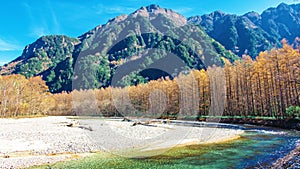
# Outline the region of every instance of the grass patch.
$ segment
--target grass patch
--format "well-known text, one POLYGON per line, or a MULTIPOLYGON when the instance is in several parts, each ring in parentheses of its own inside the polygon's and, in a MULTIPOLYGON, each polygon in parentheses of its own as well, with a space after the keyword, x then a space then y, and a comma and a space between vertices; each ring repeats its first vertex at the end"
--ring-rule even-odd
MULTIPOLYGON (((126 158, 106 153, 101 153, 94 155, 80 159, 62 162, 59 162, 55 164, 51 165, 47 165, 37 166, 31 167, 31 169, 41 169, 39 168, 46 169, 54 168, 59 169, 108 169, 113 168, 113 169, 134 168, 154 168, 153 163, 146 159, 134 159, 126 158)), ((156 166, 155 164, 155 168, 175 168, 166 161, 167 160, 155 160, 156 166), (161 167, 156 167, 159 166, 161 167)))

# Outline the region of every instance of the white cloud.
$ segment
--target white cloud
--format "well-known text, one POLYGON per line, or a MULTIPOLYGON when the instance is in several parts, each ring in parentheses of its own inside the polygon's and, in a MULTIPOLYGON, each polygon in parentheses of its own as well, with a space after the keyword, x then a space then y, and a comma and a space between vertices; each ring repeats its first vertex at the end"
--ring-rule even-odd
POLYGON ((50 12, 52 20, 51 26, 52 28, 51 27, 52 32, 56 33, 54 34, 59 34, 60 32, 60 24, 58 19, 56 15, 56 13, 53 7, 55 6, 51 3, 49 2, 51 1, 47 1, 47 5, 48 9, 50 12))
POLYGON ((133 12, 136 10, 134 8, 126 7, 119 6, 117 7, 111 7, 106 9, 106 12, 109 13, 127 13, 125 14, 133 12))
POLYGON ((59 33, 60 31, 60 25, 55 13, 54 13, 52 9, 51 16, 52 14, 52 19, 54 31, 55 33, 59 33))
POLYGON ((3 65, 8 63, 8 60, 7 62, 5 61, 0 61, 0 66, 4 66, 3 65))
POLYGON ((175 9, 177 8, 173 9, 173 10, 181 14, 184 14, 188 12, 192 11, 192 8, 186 7, 181 7, 183 8, 179 8, 175 9))
POLYGON ((0 51, 8 51, 19 50, 22 48, 14 43, 7 41, 4 40, 0 38, 0 51))
POLYGON ((117 6, 110 6, 112 7, 105 6, 101 4, 98 4, 96 9, 96 13, 99 14, 104 14, 102 13, 111 14, 121 14, 119 13, 126 14, 131 13, 135 11, 136 9, 131 7, 117 6))
POLYGON ((34 38, 38 38, 42 36, 49 35, 50 34, 48 30, 46 29, 48 28, 42 27, 34 27, 31 32, 31 36, 36 37, 34 38))
POLYGON ((51 1, 47 1, 37 8, 36 6, 32 6, 26 3, 23 4, 25 8, 30 19, 29 26, 30 24, 30 36, 35 38, 39 38, 39 37, 51 34, 59 34, 61 33, 60 28, 59 18, 57 18, 55 10, 55 5, 51 3, 49 2, 51 1), (40 13, 39 15, 35 15, 33 14, 38 14, 36 13, 40 13), (41 12, 41 11, 45 11, 46 12, 41 12))

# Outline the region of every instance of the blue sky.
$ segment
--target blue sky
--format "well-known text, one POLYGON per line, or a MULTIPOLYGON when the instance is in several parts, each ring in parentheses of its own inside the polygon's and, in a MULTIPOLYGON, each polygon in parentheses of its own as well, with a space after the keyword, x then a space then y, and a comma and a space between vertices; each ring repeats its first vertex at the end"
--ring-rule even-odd
POLYGON ((100 24, 106 23, 109 19, 122 14, 128 14, 133 12, 142 6, 146 6, 152 4, 157 4, 162 7, 172 9, 182 14, 187 17, 196 15, 200 15, 218 10, 228 13, 237 14, 243 14, 250 11, 256 11, 260 13, 269 7, 275 7, 282 2, 289 4, 300 2, 300 0, 176 0, 120 0, 47 0, 10 0, 1 4, 0 9, 1 21, 0 32, 0 65, 8 62, 21 55, 22 51, 26 45, 34 42, 39 36, 54 34, 64 34, 69 36, 76 37, 100 24))

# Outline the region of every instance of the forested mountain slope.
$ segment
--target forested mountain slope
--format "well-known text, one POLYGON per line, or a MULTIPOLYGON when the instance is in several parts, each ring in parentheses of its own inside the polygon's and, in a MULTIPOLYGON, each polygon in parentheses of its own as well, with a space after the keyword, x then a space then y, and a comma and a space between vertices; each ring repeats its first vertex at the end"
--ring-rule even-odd
POLYGON ((262 51, 268 50, 274 47, 280 47, 281 45, 280 41, 285 38, 291 44, 293 43, 296 37, 300 37, 300 4, 289 5, 282 3, 277 7, 268 9, 259 14, 255 12, 250 12, 240 16, 232 14, 227 14, 220 11, 216 11, 210 14, 200 16, 196 16, 188 18, 189 23, 200 25, 208 34, 234 53, 240 56, 247 54, 254 58, 262 51))
POLYGON ((232 61, 237 59, 236 55, 228 51, 216 41, 207 35, 200 27, 188 24, 187 19, 183 16, 169 9, 165 9, 155 5, 151 5, 146 7, 142 7, 131 14, 119 16, 110 20, 105 24, 97 27, 82 35, 77 38, 70 38, 65 36, 55 35, 42 37, 25 48, 22 55, 15 60, 1 68, 1 74, 21 74, 28 77, 41 75, 46 82, 51 92, 71 91, 73 88, 80 89, 97 88, 109 86, 117 68, 132 61, 134 65, 126 67, 134 67, 122 80, 122 85, 128 85, 148 82, 150 80, 159 78, 163 76, 177 76, 179 72, 187 68, 192 69, 205 69, 207 65, 217 64, 218 65, 223 64, 222 56, 232 61), (175 57, 168 54, 169 53, 174 55, 184 62, 182 66, 172 65, 171 70, 174 74, 157 71, 141 71, 158 63, 163 67, 171 64, 175 57), (149 49, 156 49, 146 54, 141 54, 149 49))

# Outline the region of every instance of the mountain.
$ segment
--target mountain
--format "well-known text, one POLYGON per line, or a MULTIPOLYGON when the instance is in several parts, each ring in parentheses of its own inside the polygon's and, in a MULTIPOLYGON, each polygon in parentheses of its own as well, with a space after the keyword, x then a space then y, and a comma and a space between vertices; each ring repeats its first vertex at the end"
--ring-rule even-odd
POLYGON ((74 50, 76 45, 80 42, 77 38, 72 38, 62 35, 52 35, 50 36, 45 36, 40 38, 33 43, 25 47, 21 56, 14 60, 6 66, 3 67, 1 71, 2 74, 19 74, 19 73, 28 77, 34 76, 39 74, 45 70, 55 66, 59 63, 68 58, 72 57, 73 50, 74 50))
POLYGON ((280 41, 284 38, 288 40, 288 42, 293 43, 296 37, 300 37, 300 4, 288 5, 282 2, 278 7, 265 10, 261 15, 255 12, 250 12, 241 16, 229 14, 226 14, 220 11, 216 11, 210 14, 200 16, 196 16, 188 18, 188 23, 199 25, 212 37, 225 46, 225 48, 232 51, 236 54, 240 56, 247 54, 254 58, 262 51, 268 50, 275 46, 281 46, 280 41))
POLYGON ((105 25, 100 25, 76 38, 59 35, 46 36, 42 37, 35 42, 25 47, 22 55, 7 65, 1 68, 0 74, 21 74, 28 77, 37 76, 42 76, 47 83, 51 92, 71 91, 73 89, 84 89, 106 87, 111 85, 116 86, 123 86, 141 83, 145 83, 151 80, 167 76, 171 78, 189 69, 203 69, 214 64, 219 65, 223 64, 222 56, 231 61, 235 61, 238 57, 231 52, 226 50, 222 45, 213 39, 203 31, 201 27, 188 24, 187 19, 183 16, 169 9, 165 9, 155 5, 151 5, 146 7, 142 7, 131 14, 119 16, 110 20, 105 25))

